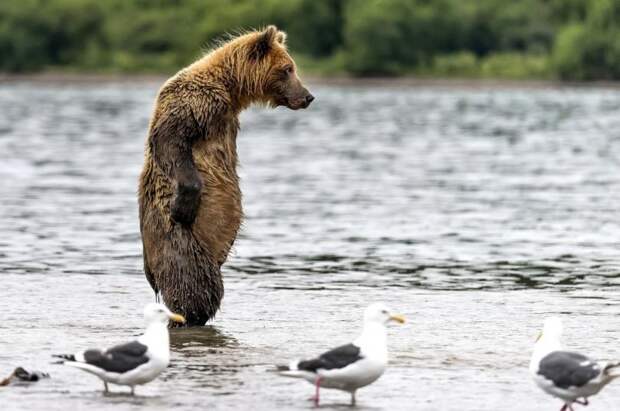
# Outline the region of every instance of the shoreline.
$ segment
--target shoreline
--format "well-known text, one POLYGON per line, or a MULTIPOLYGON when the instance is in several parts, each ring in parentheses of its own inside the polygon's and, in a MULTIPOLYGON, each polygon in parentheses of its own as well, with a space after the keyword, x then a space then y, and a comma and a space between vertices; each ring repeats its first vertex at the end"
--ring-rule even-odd
MULTIPOLYGON (((620 89, 620 81, 603 81, 581 82, 550 80, 521 80, 499 79, 463 78, 438 78, 405 76, 401 77, 376 77, 324 76, 302 75, 302 79, 310 85, 341 86, 409 87, 414 88, 422 88, 426 87, 439 88, 474 89, 482 88, 487 89, 515 88, 522 89, 601 88, 620 89)), ((156 83, 161 84, 171 75, 161 74, 139 74, 131 73, 127 74, 113 73, 106 74, 92 73, 77 73, 43 72, 22 74, 0 73, 0 86, 13 83, 68 84, 118 83, 122 84, 131 83, 156 83)))

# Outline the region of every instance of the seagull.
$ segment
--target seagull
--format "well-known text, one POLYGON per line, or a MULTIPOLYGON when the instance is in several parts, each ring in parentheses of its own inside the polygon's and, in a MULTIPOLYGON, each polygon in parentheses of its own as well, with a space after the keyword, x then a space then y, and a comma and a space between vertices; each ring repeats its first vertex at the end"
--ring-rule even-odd
POLYGON ((606 385, 614 379, 620 377, 620 373, 614 373, 616 367, 620 367, 620 362, 597 362, 579 353, 564 350, 560 341, 563 329, 561 319, 557 317, 551 317, 545 320, 543 329, 536 342, 530 363, 530 372, 536 384, 548 394, 561 399, 564 403, 560 411, 573 411, 572 404, 589 405, 588 397, 595 395, 606 385))
POLYGON ((178 314, 174 314, 163 304, 152 303, 145 306, 144 313, 146 328, 145 333, 136 340, 107 349, 91 349, 75 354, 62 354, 53 356, 62 359, 59 363, 84 370, 97 376, 103 381, 105 393, 109 392, 108 383, 131 386, 131 395, 134 395, 134 386, 148 383, 154 379, 168 366, 170 357, 169 346, 168 320, 184 323, 186 318, 178 314))
POLYGON ((356 404, 356 390, 372 383, 378 379, 386 369, 388 358, 386 325, 392 321, 403 324, 405 320, 403 316, 391 313, 390 309, 382 303, 375 303, 366 308, 364 315, 363 331, 359 337, 353 342, 330 350, 313 359, 292 361, 288 366, 278 366, 277 371, 284 376, 304 379, 315 385, 315 394, 313 398, 316 406, 319 406, 319 388, 337 389, 351 393, 351 406, 356 404))

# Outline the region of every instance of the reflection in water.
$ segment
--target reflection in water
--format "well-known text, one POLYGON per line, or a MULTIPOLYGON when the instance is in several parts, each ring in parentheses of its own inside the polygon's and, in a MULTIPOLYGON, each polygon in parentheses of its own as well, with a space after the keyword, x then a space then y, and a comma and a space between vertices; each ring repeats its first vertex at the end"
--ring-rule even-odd
POLYGON ((196 384, 215 389, 231 390, 243 383, 235 375, 241 367, 246 367, 250 365, 240 363, 236 352, 241 348, 236 339, 217 327, 208 325, 204 327, 184 328, 174 328, 170 330, 171 346, 171 351, 176 354, 176 359, 168 374, 170 379, 180 375, 196 384))
POLYGON ((185 354, 195 352, 205 348, 212 350, 219 348, 234 348, 239 346, 238 342, 234 337, 229 335, 218 327, 208 325, 203 327, 183 328, 174 328, 170 330, 170 344, 172 349, 185 354))

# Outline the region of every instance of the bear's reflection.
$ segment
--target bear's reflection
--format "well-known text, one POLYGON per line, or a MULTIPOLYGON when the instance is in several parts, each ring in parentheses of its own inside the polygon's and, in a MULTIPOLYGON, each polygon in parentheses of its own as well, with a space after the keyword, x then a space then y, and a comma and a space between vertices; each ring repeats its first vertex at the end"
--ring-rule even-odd
POLYGON ((238 373, 243 369, 252 365, 246 356, 247 347, 242 347, 236 339, 218 327, 210 326, 202 327, 178 328, 170 330, 172 356, 171 365, 166 375, 169 379, 177 381, 185 380, 189 386, 199 387, 214 389, 218 395, 232 394, 243 383, 238 373))
POLYGON ((218 327, 210 326, 204 326, 202 327, 176 328, 170 330, 170 343, 171 349, 185 355, 200 351, 209 350, 217 350, 219 348, 234 348, 239 346, 238 342, 235 337, 227 334, 218 327))

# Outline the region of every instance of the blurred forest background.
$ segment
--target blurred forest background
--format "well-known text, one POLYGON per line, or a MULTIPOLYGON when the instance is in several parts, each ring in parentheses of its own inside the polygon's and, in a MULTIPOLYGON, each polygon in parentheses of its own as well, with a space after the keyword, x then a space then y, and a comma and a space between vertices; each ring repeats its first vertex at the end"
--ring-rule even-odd
POLYGON ((105 0, 0 0, 0 71, 9 72, 53 71, 171 73, 192 61, 224 34, 273 23, 289 33, 289 45, 303 71, 316 75, 468 77, 523 79, 620 80, 620 0, 105 0))

